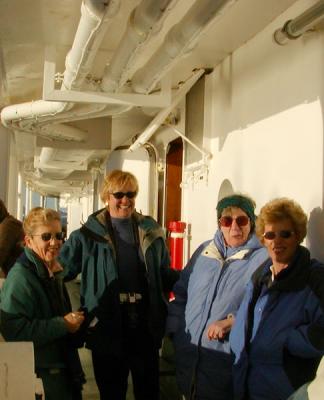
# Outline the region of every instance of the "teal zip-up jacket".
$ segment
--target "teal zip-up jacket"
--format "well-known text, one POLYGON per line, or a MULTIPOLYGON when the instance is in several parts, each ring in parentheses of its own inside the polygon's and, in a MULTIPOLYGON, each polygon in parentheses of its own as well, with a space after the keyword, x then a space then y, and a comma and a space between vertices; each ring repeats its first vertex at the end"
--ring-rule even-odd
POLYGON ((66 346, 64 337, 68 334, 68 332, 62 316, 56 316, 54 312, 44 288, 42 281, 49 282, 50 279, 46 268, 42 262, 32 250, 25 248, 24 251, 10 271, 3 285, 1 293, 0 316, 0 331, 6 341, 32 341, 34 345, 35 363, 36 372, 39 368, 66 368, 66 358, 65 356, 66 346))
MULTIPOLYGON (((97 346, 100 351, 119 353, 121 344, 121 317, 119 300, 118 273, 116 261, 116 253, 106 219, 110 217, 105 207, 91 215, 83 227, 71 233, 69 238, 62 248, 58 260, 64 268, 67 280, 75 278, 81 272, 81 306, 87 310, 92 320, 95 316, 99 321, 96 326, 94 340, 87 342, 88 347, 93 349, 97 346)), ((150 331, 156 342, 159 347, 164 334, 167 305, 165 293, 171 291, 174 283, 178 278, 178 273, 170 268, 170 261, 163 230, 154 219, 134 212, 132 216, 138 228, 138 234, 139 242, 145 263, 149 302, 148 323, 150 331)))

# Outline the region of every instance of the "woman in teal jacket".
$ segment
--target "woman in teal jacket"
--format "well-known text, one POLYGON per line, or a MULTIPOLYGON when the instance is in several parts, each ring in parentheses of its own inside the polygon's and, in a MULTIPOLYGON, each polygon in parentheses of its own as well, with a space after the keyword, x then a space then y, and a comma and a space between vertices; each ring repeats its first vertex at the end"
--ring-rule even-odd
POLYGON ((79 328, 84 318, 81 312, 70 312, 70 303, 60 273, 54 273, 55 259, 62 244, 63 236, 59 214, 54 210, 38 207, 31 210, 24 222, 26 248, 10 271, 3 285, 1 295, 0 330, 6 341, 32 341, 34 345, 35 365, 35 373, 42 379, 45 393, 46 400, 68 400, 81 399, 81 389, 84 378, 77 350, 69 345, 69 333, 75 333, 79 328))
POLYGON ((105 179, 101 195, 106 207, 92 214, 81 228, 71 234, 61 251, 59 259, 67 274, 67 279, 73 278, 81 272, 81 305, 86 310, 88 325, 86 344, 91 350, 96 380, 102 399, 122 400, 126 397, 128 373, 132 373, 135 398, 139 400, 147 399, 154 400, 159 398, 159 389, 158 352, 164 332, 167 309, 167 298, 166 293, 170 291, 178 276, 177 272, 169 268, 169 257, 162 229, 151 217, 142 216, 135 211, 135 199, 138 192, 138 182, 134 175, 129 172, 114 170, 105 179))

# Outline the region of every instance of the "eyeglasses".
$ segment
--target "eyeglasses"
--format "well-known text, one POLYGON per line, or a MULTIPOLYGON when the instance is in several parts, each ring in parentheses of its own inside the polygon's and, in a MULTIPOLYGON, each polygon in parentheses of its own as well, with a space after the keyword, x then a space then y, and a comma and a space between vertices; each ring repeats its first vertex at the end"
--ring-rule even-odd
POLYGON ((236 223, 239 227, 246 226, 249 222, 249 218, 246 216, 239 216, 235 218, 234 218, 230 216, 222 216, 219 220, 220 225, 224 227, 230 227, 235 219, 236 223))
POLYGON ((278 232, 271 231, 265 232, 263 235, 264 238, 268 240, 272 240, 278 237, 285 239, 289 239, 295 232, 287 230, 276 231, 278 232))
POLYGON ((50 241, 51 239, 55 239, 59 241, 60 241, 64 240, 65 236, 65 233, 63 232, 57 232, 53 234, 49 232, 46 232, 38 235, 34 235, 34 234, 31 236, 40 236, 43 241, 46 242, 50 241))
POLYGON ((131 199, 135 197, 137 193, 136 191, 130 191, 126 192, 117 192, 111 193, 114 197, 116 199, 121 199, 125 196, 129 199, 131 199))

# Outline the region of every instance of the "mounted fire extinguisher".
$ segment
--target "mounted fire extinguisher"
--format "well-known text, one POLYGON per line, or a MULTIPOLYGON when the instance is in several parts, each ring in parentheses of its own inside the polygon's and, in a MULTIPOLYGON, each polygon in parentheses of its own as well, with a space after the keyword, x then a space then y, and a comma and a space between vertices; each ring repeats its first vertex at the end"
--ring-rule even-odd
POLYGON ((185 222, 177 221, 170 221, 168 225, 169 237, 169 246, 171 261, 171 268, 178 270, 181 270, 183 267, 183 240, 184 242, 186 224, 185 222))

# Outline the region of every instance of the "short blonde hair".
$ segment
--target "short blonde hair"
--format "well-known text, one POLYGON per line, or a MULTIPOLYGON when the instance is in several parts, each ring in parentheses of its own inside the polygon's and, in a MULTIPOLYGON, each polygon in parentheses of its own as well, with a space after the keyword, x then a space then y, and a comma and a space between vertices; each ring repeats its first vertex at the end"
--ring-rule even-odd
POLYGON ((125 171, 118 170, 114 170, 108 174, 105 178, 102 186, 100 195, 103 202, 105 202, 108 198, 110 193, 113 193, 128 185, 134 187, 134 191, 138 194, 138 182, 136 177, 132 173, 125 171))
POLYGON ((56 220, 61 222, 60 213, 52 209, 40 207, 36 207, 30 210, 30 211, 24 220, 23 225, 26 235, 32 235, 39 226, 43 225, 47 225, 56 220))
POLYGON ((298 203, 291 199, 285 198, 277 198, 267 203, 261 208, 260 213, 256 221, 256 233, 260 241, 263 243, 264 241, 263 235, 266 224, 277 222, 286 219, 290 220, 292 222, 294 231, 300 244, 306 236, 307 232, 307 216, 301 207, 298 203))

